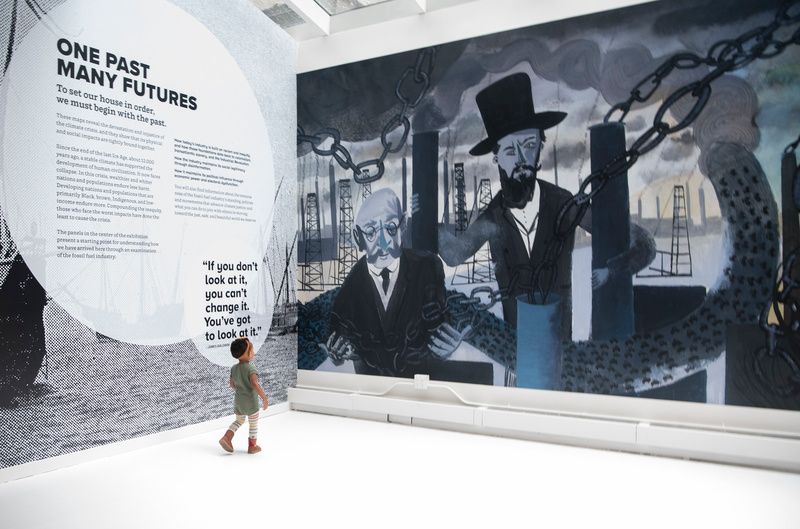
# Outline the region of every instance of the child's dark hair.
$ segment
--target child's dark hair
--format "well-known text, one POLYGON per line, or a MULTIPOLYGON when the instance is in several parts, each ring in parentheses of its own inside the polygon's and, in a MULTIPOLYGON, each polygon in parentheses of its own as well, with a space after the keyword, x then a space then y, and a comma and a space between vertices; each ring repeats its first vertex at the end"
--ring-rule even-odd
POLYGON ((238 338, 233 341, 230 346, 230 350, 233 357, 237 359, 241 357, 248 349, 249 341, 247 338, 238 338))

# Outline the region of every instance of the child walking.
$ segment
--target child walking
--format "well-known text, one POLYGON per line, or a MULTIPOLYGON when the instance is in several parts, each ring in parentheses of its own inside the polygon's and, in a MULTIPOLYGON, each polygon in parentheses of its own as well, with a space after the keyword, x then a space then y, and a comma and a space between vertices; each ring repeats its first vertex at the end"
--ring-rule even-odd
POLYGON ((244 424, 246 416, 249 423, 248 454, 260 453, 261 449, 257 444, 257 440, 259 409, 258 397, 262 398, 264 411, 268 408, 268 400, 258 380, 258 374, 251 361, 255 354, 255 350, 248 338, 239 338, 232 342, 230 348, 232 356, 240 361, 232 367, 229 384, 235 390, 234 409, 236 418, 219 442, 223 449, 229 452, 233 452, 232 440, 235 432, 244 424))

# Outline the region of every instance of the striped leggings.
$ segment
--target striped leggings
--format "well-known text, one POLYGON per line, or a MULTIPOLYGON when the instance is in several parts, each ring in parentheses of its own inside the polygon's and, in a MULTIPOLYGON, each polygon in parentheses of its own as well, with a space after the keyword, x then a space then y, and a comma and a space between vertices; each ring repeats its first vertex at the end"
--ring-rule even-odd
POLYGON ((235 421, 229 426, 229 430, 235 433, 238 429, 238 428, 244 424, 246 417, 249 424, 249 438, 256 439, 258 432, 258 425, 259 411, 253 414, 248 416, 244 415, 236 415, 235 421))

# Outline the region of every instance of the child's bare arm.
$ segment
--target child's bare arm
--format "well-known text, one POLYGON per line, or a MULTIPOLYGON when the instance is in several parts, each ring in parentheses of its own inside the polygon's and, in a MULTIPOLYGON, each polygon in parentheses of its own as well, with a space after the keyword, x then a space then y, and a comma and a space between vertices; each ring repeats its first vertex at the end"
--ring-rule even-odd
POLYGON ((252 373, 250 376, 250 382, 252 386, 255 390, 263 402, 263 409, 267 410, 268 406, 268 399, 264 391, 259 382, 258 377, 256 373, 252 373))
POLYGON ((229 387, 235 389, 235 384, 232 378, 230 378, 229 381, 229 387))

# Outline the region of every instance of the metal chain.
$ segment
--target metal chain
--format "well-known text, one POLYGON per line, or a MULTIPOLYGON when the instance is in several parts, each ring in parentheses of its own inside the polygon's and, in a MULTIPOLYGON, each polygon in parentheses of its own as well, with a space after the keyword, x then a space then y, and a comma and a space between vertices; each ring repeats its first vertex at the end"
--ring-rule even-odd
MULTIPOLYGON (((623 154, 589 175, 581 184, 577 193, 564 203, 557 216, 553 235, 545 249, 542 260, 537 266, 515 266, 509 270, 511 278, 507 287, 495 290, 485 285, 474 287, 468 296, 460 293, 448 296, 444 305, 434 301, 423 306, 420 321, 406 329, 405 343, 415 340, 423 329, 450 319, 461 332, 469 325, 476 329, 481 316, 499 302, 512 298, 519 291, 527 292, 531 301, 545 303, 558 278, 558 263, 571 236, 579 225, 591 202, 610 180, 629 170, 641 156, 653 150, 667 137, 690 126, 708 103, 711 93, 711 83, 726 73, 742 68, 754 60, 775 57, 791 44, 800 44, 800 26, 788 39, 780 40, 774 36, 779 29, 800 23, 800 11, 790 15, 790 10, 800 2, 791 0, 782 5, 771 23, 746 32, 737 38, 719 41, 710 47, 705 58, 688 52, 674 55, 636 85, 627 100, 612 107, 603 120, 608 123, 615 112, 622 112, 618 122, 623 122, 634 103, 645 103, 653 96, 663 81, 674 71, 708 66, 712 69, 701 79, 676 90, 666 98, 656 112, 652 125, 639 136, 623 154), (694 106, 677 124, 671 125, 663 119, 675 103, 688 96, 695 98, 694 106)), ((416 106, 421 100, 427 87, 434 56, 429 57, 429 70, 420 69, 426 60, 421 51, 414 69, 406 70, 398 82, 396 93, 402 102, 401 86, 415 70, 414 81, 423 83, 423 89, 410 106, 406 97, 402 112, 388 121, 381 138, 385 151, 380 159, 354 165, 346 149, 340 146, 338 130, 325 128, 316 135, 308 136, 299 128, 298 141, 309 141, 317 154, 333 156, 343 167, 353 170, 356 182, 365 183, 379 179, 383 172, 382 161, 393 146, 384 139, 392 124, 401 123, 405 126, 405 111, 416 106), (375 162, 379 170, 378 174, 362 177, 360 168, 375 162), (332 146, 326 151, 315 146, 327 135, 334 139, 332 146)), ((785 334, 780 325, 767 324, 765 319, 763 326, 768 332, 768 345, 763 354, 777 356, 789 364, 794 382, 787 390, 791 394, 800 388, 800 367, 788 353, 774 346, 777 337, 785 334)), ((783 296, 798 286, 784 273, 781 278, 783 296)), ((354 324, 348 330, 358 340, 371 341, 355 330, 354 324)), ((413 359, 417 361, 426 356, 426 352, 414 352, 413 359)), ((800 143, 799 139, 790 146, 794 150, 800 143)), ((408 136, 405 128, 402 141, 408 136)))
POLYGON ((788 145, 784 150, 784 154, 789 154, 796 151, 797 148, 800 143, 800 136, 798 136, 798 138, 793 142, 788 145))
MULTIPOLYGON (((722 40, 711 46, 706 56, 702 57, 693 53, 687 52, 677 54, 663 63, 633 88, 628 99, 613 106, 603 120, 608 123, 615 112, 622 113, 618 121, 622 122, 634 103, 645 103, 653 96, 666 78, 676 70, 691 69, 704 65, 720 70, 712 73, 714 78, 742 67, 756 59, 776 57, 790 44, 798 44, 799 29, 789 39, 781 40, 775 37, 775 32, 784 27, 794 25, 800 21, 800 10, 792 15, 790 11, 796 2, 792 0, 783 3, 771 23, 746 32, 737 38, 722 40)), ((698 83, 708 84, 705 80, 698 83)))
POLYGON ((416 109, 430 88, 431 77, 435 63, 436 49, 431 47, 419 51, 414 65, 406 68, 395 85, 395 96, 401 104, 401 110, 387 121, 381 132, 380 140, 383 149, 379 157, 358 163, 354 162, 350 153, 341 143, 341 135, 338 129, 330 127, 321 129, 314 134, 306 134, 303 128, 298 126, 297 133, 298 143, 310 143, 312 149, 318 156, 331 156, 342 168, 352 171, 354 181, 358 184, 367 184, 378 180, 383 176, 385 169, 384 162, 389 153, 399 153, 404 147, 411 129, 409 114, 416 109), (403 127, 399 141, 391 142, 388 136, 399 127, 403 127), (323 142, 327 142, 330 137, 331 143, 327 149, 320 146, 323 142))
MULTIPOLYGON (((558 279, 558 262, 569 239, 579 225, 591 202, 611 179, 629 170, 641 156, 657 147, 665 138, 690 126, 708 103, 711 93, 711 83, 726 73, 742 68, 754 60, 775 57, 791 44, 800 44, 800 26, 788 39, 780 40, 775 35, 779 29, 800 23, 800 1, 790 0, 780 7, 771 23, 746 32, 737 38, 722 40, 712 45, 705 57, 686 52, 677 54, 669 58, 635 86, 626 101, 613 105, 603 120, 608 123, 615 112, 622 112, 618 122, 623 121, 634 103, 645 103, 652 97, 667 77, 676 70, 684 70, 707 66, 712 68, 703 78, 677 89, 664 100, 656 112, 652 126, 639 135, 626 152, 591 174, 582 182, 578 192, 565 202, 557 216, 554 232, 537 267, 524 266, 511 269, 509 286, 501 291, 484 286, 475 287, 464 300, 455 299, 456 303, 484 311, 490 309, 497 303, 510 298, 521 289, 528 292, 531 301, 546 302, 558 279), (671 125, 664 120, 668 111, 679 101, 688 96, 695 98, 694 106, 677 124, 671 125), (789 13, 794 8, 796 13, 789 13)), ((468 322, 474 326, 477 317, 471 310, 468 322)), ((789 146, 794 150, 800 143, 799 139, 789 146)), ((462 328, 466 323, 462 319, 457 325, 462 328)))
POLYGON ((798 321, 788 322, 782 306, 786 303, 793 303, 790 298, 790 294, 800 287, 800 283, 791 277, 791 273, 800 255, 800 249, 795 249, 779 267, 776 281, 773 287, 772 298, 761 314, 759 320, 759 325, 765 333, 766 345, 755 351, 752 359, 753 370, 760 382, 782 397, 790 397, 796 394, 800 394, 800 366, 793 356, 800 348, 800 342, 797 332, 800 325, 798 321), (770 377, 762 364, 768 359, 774 362, 782 362, 789 370, 787 381, 776 380, 770 377), (769 317, 771 313, 775 315, 776 323, 769 322, 769 317), (783 345, 778 344, 779 337, 783 339, 783 345))
MULTIPOLYGON (((800 311, 791 293, 800 288, 800 282, 791 276, 800 255, 800 248, 795 248, 778 267, 770 301, 759 316, 759 325, 764 332, 766 344, 753 353, 752 363, 753 371, 760 383, 784 398, 800 393, 800 366, 794 356, 800 349, 800 337, 797 332, 800 328, 800 321, 795 319, 787 319, 787 315, 797 315, 800 311), (775 364, 783 363, 789 369, 788 380, 778 380, 769 377, 763 365, 767 358, 775 364), (769 322, 770 314, 774 314, 776 323, 769 322), (782 339, 779 346, 778 339, 782 339)), ((784 153, 788 154, 794 152, 800 142, 799 138, 785 148, 784 153)), ((771 373, 776 373, 772 368, 771 373)))
POLYGON ((582 183, 577 193, 563 205, 557 217, 554 235, 545 251, 545 257, 531 276, 530 282, 539 293, 541 302, 545 302, 557 279, 557 263, 569 238, 580 223, 592 199, 600 193, 611 179, 629 170, 641 156, 653 150, 668 136, 689 127, 700 114, 710 99, 712 82, 725 74, 743 67, 758 59, 776 57, 792 44, 800 44, 800 26, 784 41, 776 37, 776 31, 800 23, 800 9, 790 15, 790 10, 800 4, 797 0, 790 0, 780 7, 771 23, 746 32, 735 39, 721 40, 710 47, 707 55, 703 57, 690 53, 680 53, 670 58, 635 86, 627 100, 613 106, 604 119, 608 123, 615 112, 621 111, 620 123, 624 119, 634 102, 644 103, 652 97, 665 78, 676 70, 696 68, 704 65, 712 68, 702 79, 690 83, 674 91, 665 99, 657 110, 651 126, 640 135, 624 153, 598 170, 592 172, 582 183), (663 120, 670 109, 687 96, 695 99, 693 106, 678 123, 672 125, 663 120), (547 284, 542 284, 541 279, 544 272, 550 273, 547 284))

